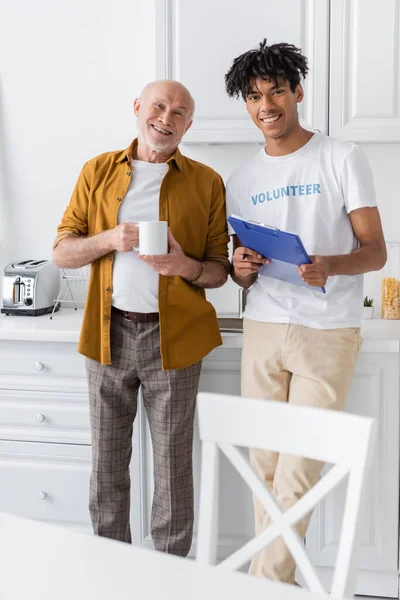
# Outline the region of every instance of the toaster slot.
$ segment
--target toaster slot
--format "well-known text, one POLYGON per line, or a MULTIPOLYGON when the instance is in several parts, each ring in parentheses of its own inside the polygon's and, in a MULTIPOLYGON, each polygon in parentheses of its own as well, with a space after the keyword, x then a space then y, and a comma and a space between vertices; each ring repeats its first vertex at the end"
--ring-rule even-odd
POLYGON ((24 267, 30 263, 31 263, 34 261, 31 259, 23 261, 22 261, 15 263, 12 264, 13 268, 15 268, 24 267))

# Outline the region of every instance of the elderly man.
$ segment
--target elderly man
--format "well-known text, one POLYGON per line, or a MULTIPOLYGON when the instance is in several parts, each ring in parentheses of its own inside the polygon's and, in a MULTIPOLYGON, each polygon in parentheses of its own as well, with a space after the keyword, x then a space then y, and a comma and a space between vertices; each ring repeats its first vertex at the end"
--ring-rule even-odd
POLYGON ((153 542, 157 550, 184 556, 190 549, 193 525, 192 447, 194 410, 202 357, 222 343, 214 309, 206 300, 204 289, 218 287, 225 283, 229 268, 223 182, 220 176, 207 166, 182 156, 178 149, 181 139, 192 123, 194 101, 186 88, 176 81, 158 81, 148 84, 134 103, 138 136, 126 150, 106 153, 88 161, 83 168, 58 230, 52 258, 60 268, 75 268, 92 263, 91 276, 78 351, 86 356, 89 387, 93 459, 90 489, 90 512, 95 534, 130 543, 130 482, 129 467, 132 450, 132 429, 137 410, 137 393, 140 385, 150 427, 154 454, 154 493, 151 524, 153 542), (138 243, 138 221, 168 220, 169 230, 169 253, 162 256, 142 256, 134 250, 138 243))

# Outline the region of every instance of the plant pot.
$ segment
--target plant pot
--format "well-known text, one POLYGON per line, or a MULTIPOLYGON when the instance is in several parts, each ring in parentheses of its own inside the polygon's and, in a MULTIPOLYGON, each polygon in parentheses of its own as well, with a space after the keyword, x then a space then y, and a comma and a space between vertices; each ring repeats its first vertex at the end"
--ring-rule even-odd
POLYGON ((374 307, 372 306, 363 306, 363 311, 362 318, 365 319, 372 319, 374 314, 374 307))

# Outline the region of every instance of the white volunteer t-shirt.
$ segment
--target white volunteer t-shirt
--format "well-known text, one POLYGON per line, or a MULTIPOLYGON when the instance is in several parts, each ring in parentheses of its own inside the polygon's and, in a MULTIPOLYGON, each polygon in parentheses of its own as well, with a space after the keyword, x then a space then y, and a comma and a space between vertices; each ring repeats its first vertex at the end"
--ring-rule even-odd
MULTIPOLYGON (((134 250, 130 252, 116 252, 113 270, 113 286, 112 305, 122 310, 145 313, 158 312, 158 287, 159 277, 158 273, 138 258, 138 252, 134 250)), ((118 215, 118 223, 137 223, 141 221, 159 221, 159 197, 161 184, 169 166, 165 163, 154 163, 132 160, 132 174, 130 186, 121 204, 118 215)))
MULTIPOLYGON (((300 235, 306 250, 311 255, 333 255, 350 253, 357 248, 358 244, 347 214, 356 209, 376 206, 372 174, 367 160, 360 148, 351 143, 344 142, 316 133, 305 146, 292 154, 276 157, 267 155, 264 147, 252 160, 232 174, 227 183, 227 213, 236 215, 300 235)), ((264 276, 260 276, 250 290, 244 314, 246 318, 265 322, 292 323, 320 329, 329 329, 360 326, 361 320, 363 293, 363 275, 350 276, 333 276, 328 278, 325 294, 264 276)), ((229 227, 230 235, 235 232, 229 227)))

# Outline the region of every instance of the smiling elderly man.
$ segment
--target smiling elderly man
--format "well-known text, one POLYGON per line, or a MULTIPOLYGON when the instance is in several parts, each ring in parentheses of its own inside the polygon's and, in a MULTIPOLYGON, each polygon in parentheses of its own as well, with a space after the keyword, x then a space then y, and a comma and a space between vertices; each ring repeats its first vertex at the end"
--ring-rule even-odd
POLYGON ((192 123, 194 101, 186 88, 175 81, 159 81, 148 84, 134 103, 138 136, 126 150, 106 153, 88 161, 83 168, 58 230, 52 258, 60 268, 75 268, 92 263, 91 276, 78 351, 86 356, 89 387, 92 441, 92 469, 89 504, 94 531, 99 535, 130 542, 130 484, 129 467, 132 450, 132 429, 137 410, 137 395, 140 384, 153 442, 155 487, 152 511, 151 533, 156 549, 184 556, 190 549, 193 525, 192 445, 194 409, 202 358, 222 342, 214 309, 206 300, 204 289, 218 287, 225 283, 229 267, 225 213, 224 186, 221 177, 209 167, 182 156, 177 147, 192 123), (169 253, 164 256, 142 256, 132 249, 138 245, 138 221, 168 220, 169 230, 169 253))

